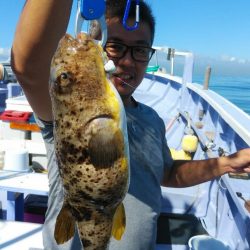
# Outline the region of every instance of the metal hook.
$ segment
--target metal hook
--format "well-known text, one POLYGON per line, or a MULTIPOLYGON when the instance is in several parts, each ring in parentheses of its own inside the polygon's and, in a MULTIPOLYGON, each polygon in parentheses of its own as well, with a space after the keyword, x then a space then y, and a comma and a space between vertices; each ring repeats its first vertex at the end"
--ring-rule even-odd
POLYGON ((105 46, 107 39, 107 27, 105 17, 105 9, 106 7, 105 0, 94 0, 96 1, 90 0, 78 0, 78 5, 76 17, 75 32, 75 36, 77 36, 77 34, 81 32, 81 30, 84 20, 97 20, 100 26, 102 34, 102 39, 100 42, 101 46, 105 46))
POLYGON ((127 0, 126 8, 125 11, 123 19, 123 24, 124 28, 130 31, 134 30, 138 28, 139 20, 139 0, 136 0, 136 9, 135 20, 135 24, 132 26, 128 26, 127 23, 129 15, 130 8, 131 4, 131 0, 127 0))

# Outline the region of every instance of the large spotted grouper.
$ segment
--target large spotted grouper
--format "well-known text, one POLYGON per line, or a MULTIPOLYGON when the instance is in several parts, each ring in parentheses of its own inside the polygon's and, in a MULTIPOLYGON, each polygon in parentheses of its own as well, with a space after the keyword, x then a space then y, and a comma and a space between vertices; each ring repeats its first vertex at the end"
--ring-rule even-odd
POLYGON ((117 91, 107 78, 104 68, 105 57, 101 46, 97 45, 89 36, 83 33, 76 39, 67 34, 60 41, 51 64, 50 89, 54 122, 55 149, 58 166, 64 189, 64 202, 61 210, 57 218, 54 235, 58 245, 67 241, 73 236, 76 224, 82 244, 85 250, 96 249, 100 250, 107 249, 111 235, 120 240, 125 229, 125 213, 122 201, 128 189, 129 175, 129 167, 128 144, 126 125, 126 119, 123 105, 117 91))

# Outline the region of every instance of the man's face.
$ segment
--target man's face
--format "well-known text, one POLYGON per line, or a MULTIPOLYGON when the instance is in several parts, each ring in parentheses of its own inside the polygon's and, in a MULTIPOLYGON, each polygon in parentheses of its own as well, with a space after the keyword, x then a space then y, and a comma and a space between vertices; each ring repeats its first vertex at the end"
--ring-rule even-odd
MULTIPOLYGON (((127 31, 123 26, 118 18, 113 18, 107 21, 108 31, 107 47, 109 43, 112 47, 111 46, 110 50, 112 54, 112 48, 117 48, 129 46, 136 46, 133 52, 133 57, 131 52, 131 48, 127 48, 123 54, 124 56, 120 58, 115 58, 109 55, 110 59, 114 61, 116 68, 116 72, 112 75, 111 79, 122 98, 125 103, 129 100, 136 87, 140 84, 144 76, 145 72, 148 63, 134 60, 144 54, 146 48, 151 46, 151 32, 149 27, 147 23, 139 22, 139 28, 133 31, 127 31), (142 50, 139 48, 142 47, 142 50)), ((128 22, 128 25, 134 25, 134 22, 128 22)))

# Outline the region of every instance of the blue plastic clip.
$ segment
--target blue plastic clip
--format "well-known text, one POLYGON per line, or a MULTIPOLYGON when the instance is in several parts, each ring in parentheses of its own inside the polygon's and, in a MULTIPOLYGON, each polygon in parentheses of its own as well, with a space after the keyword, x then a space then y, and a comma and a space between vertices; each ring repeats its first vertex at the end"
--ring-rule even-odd
POLYGON ((135 20, 135 24, 132 26, 128 26, 127 23, 129 15, 130 8, 131 4, 131 0, 127 0, 126 8, 125 11, 123 19, 123 24, 124 28, 130 31, 134 30, 138 28, 139 20, 139 0, 136 0, 136 7, 135 20))
POLYGON ((105 0, 78 0, 78 7, 76 16, 75 33, 76 37, 78 35, 77 34, 81 32, 82 25, 84 20, 97 20, 101 28, 102 34, 102 39, 100 43, 103 47, 106 43, 107 39, 107 29, 105 17, 105 13, 106 5, 105 0))
POLYGON ((81 14, 84 19, 87 20, 92 20, 99 19, 105 13, 105 9, 106 5, 105 4, 105 0, 81 0, 80 7, 81 14))

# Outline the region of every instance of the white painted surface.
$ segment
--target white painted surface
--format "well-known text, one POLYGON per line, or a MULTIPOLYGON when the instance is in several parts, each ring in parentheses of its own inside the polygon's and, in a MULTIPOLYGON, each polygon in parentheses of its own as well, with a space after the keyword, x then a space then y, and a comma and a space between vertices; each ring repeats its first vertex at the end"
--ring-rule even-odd
POLYGON ((5 250, 29 250, 34 249, 38 250, 43 249, 42 234, 42 224, 30 223, 23 222, 5 221, 0 220, 0 249, 5 250))

